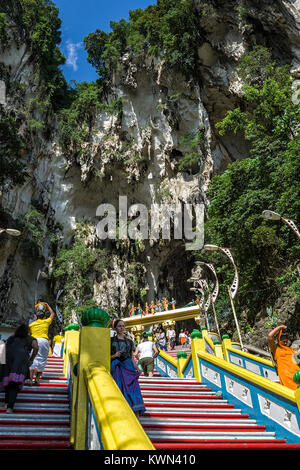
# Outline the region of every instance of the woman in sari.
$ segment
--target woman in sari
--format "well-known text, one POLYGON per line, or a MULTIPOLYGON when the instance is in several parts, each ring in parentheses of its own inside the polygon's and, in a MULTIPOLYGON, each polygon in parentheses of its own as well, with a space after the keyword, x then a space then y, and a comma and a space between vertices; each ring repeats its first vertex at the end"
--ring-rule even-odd
POLYGON ((35 338, 29 335, 29 328, 27 324, 23 324, 18 327, 13 335, 9 337, 6 343, 6 360, 5 362, 2 381, 0 385, 0 389, 5 391, 5 406, 8 413, 12 413, 17 396, 22 389, 28 372, 28 368, 32 363, 38 352, 38 344, 35 338))
POLYGON ((140 372, 134 360, 135 345, 125 334, 125 324, 121 319, 115 321, 114 328, 116 331, 116 335, 111 338, 111 374, 127 401, 137 417, 145 411, 145 408, 138 380, 140 372))
POLYGON ((298 385, 293 381, 293 375, 300 369, 294 357, 296 352, 296 350, 292 348, 288 347, 289 342, 289 338, 286 332, 287 326, 283 325, 280 325, 270 332, 268 336, 268 340, 271 352, 277 367, 277 371, 279 378, 281 384, 291 389, 296 390, 298 385), (276 342, 275 342, 274 338, 277 333, 278 335, 276 342))

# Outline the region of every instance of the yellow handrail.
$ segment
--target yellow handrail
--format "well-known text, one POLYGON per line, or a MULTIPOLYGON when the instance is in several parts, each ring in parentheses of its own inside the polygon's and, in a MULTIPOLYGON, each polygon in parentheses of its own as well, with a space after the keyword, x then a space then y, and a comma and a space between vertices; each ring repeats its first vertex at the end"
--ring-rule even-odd
POLYGON ((89 365, 84 371, 85 378, 89 396, 92 404, 95 416, 101 436, 101 442, 105 450, 155 450, 150 440, 112 377, 105 367, 97 363, 89 365))

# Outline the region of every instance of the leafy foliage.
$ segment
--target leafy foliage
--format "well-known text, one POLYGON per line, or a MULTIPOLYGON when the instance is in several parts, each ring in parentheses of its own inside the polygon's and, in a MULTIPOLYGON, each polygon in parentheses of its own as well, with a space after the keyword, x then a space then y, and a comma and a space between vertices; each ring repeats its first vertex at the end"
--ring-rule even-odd
MULTIPOLYGON (((63 313, 66 318, 70 318, 71 312, 76 308, 76 301, 92 295, 93 276, 103 274, 109 263, 109 258, 106 251, 90 247, 86 242, 86 238, 89 232, 87 225, 84 223, 78 223, 75 231, 73 243, 70 247, 64 247, 59 251, 55 260, 53 272, 53 277, 57 280, 60 285, 73 288, 65 294, 64 309, 63 313), (76 291, 76 297, 72 294, 76 291)), ((79 312, 95 305, 94 301, 91 299, 85 301, 78 310, 79 312)))
POLYGON ((122 112, 122 102, 121 98, 114 99, 111 104, 102 103, 102 88, 100 82, 88 82, 74 83, 70 91, 70 104, 58 112, 60 129, 61 141, 64 152, 74 154, 83 152, 83 145, 89 138, 93 125, 97 109, 102 110, 114 115, 120 115, 122 112))
POLYGON ((61 33, 60 31, 61 21, 58 16, 58 10, 50 0, 0 0, 0 13, 4 14, 16 24, 18 29, 19 35, 26 43, 32 54, 36 67, 36 82, 43 81, 44 90, 43 91, 45 100, 49 100, 53 109, 57 110, 65 103, 68 87, 60 67, 66 61, 60 50, 59 45, 61 41, 61 33))
MULTIPOLYGON (((247 108, 244 112, 237 108, 228 112, 222 121, 217 124, 220 134, 242 132, 251 147, 249 157, 231 164, 224 173, 213 178, 209 190, 211 202, 208 212, 209 218, 206 224, 206 242, 232 248, 235 260, 239 267, 240 279, 239 302, 241 308, 245 308, 254 316, 267 303, 275 299, 281 286, 289 283, 291 275, 284 275, 284 271, 293 272, 300 253, 296 237, 285 224, 278 222, 266 222, 261 215, 263 210, 268 209, 273 210, 289 218, 300 221, 300 138, 298 133, 299 117, 299 105, 295 97, 291 77, 286 67, 280 67, 272 62, 266 63, 267 58, 271 59, 268 51, 259 48, 244 57, 239 65, 239 72, 247 82, 243 87, 247 108), (281 284, 275 280, 281 273, 281 284)), ((294 295, 299 287, 295 284, 294 295)), ((227 270, 232 270, 232 266, 227 266, 227 270)))
POLYGON ((184 156, 180 160, 178 166, 178 171, 185 171, 189 170, 191 171, 195 170, 196 172, 199 171, 199 160, 203 152, 203 148, 205 140, 204 135, 204 128, 199 128, 198 132, 194 132, 188 133, 181 137, 179 143, 183 147, 184 151, 184 156))
POLYGON ((21 158, 21 151, 24 146, 23 140, 19 137, 17 126, 13 117, 5 115, 2 104, 0 107, 0 186, 5 183, 16 184, 22 184, 27 176, 20 158, 21 158))
POLYGON ((146 53, 157 57, 160 56, 168 67, 180 70, 189 78, 195 75, 197 59, 197 53, 200 37, 196 11, 191 0, 158 0, 156 5, 151 5, 145 9, 129 10, 129 21, 122 20, 109 23, 113 32, 107 33, 99 29, 85 37, 84 42, 88 55, 88 61, 95 67, 102 78, 109 78, 112 69, 116 67, 121 56, 127 52, 132 57, 137 57, 146 53))
POLYGON ((72 100, 70 106, 63 108, 59 114, 59 120, 63 149, 68 152, 70 148, 74 151, 80 151, 82 142, 87 139, 89 133, 92 126, 95 110, 99 103, 99 97, 100 91, 97 85, 93 82, 84 82, 78 83, 72 89, 72 100))
POLYGON ((3 50, 8 46, 9 42, 9 37, 7 32, 7 28, 6 17, 5 13, 0 13, 0 40, 1 46, 3 50))

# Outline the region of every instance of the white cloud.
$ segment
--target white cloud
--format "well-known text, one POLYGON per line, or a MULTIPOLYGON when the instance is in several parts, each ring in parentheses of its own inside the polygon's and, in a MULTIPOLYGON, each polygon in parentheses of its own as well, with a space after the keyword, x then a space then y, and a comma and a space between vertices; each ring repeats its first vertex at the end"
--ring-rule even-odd
POLYGON ((66 47, 67 49, 67 56, 66 65, 71 66, 75 72, 78 68, 77 64, 78 56, 78 50, 82 48, 83 45, 82 42, 76 43, 72 43, 71 41, 67 41, 66 47))

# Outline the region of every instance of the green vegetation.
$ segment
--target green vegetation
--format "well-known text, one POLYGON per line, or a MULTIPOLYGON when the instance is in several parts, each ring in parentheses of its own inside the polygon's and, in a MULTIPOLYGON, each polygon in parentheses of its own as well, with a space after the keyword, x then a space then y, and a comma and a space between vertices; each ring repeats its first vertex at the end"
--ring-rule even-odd
POLYGON ((57 224, 49 230, 47 226, 46 214, 42 212, 41 208, 38 205, 37 201, 33 201, 29 209, 21 218, 19 222, 22 233, 23 245, 22 249, 29 257, 41 257, 43 252, 44 244, 48 241, 54 245, 58 242, 59 236, 56 230, 62 230, 57 224))
POLYGON ((111 104, 101 103, 101 97, 102 89, 99 82, 83 82, 81 83, 76 83, 74 88, 72 88, 70 96, 72 97, 71 104, 67 107, 60 110, 59 115, 59 122, 60 126, 62 149, 68 154, 79 154, 83 152, 83 144, 88 141, 93 127, 95 115, 97 110, 102 110, 114 115, 120 116, 122 112, 122 102, 121 98, 114 99, 111 104))
POLYGON ((24 142, 18 135, 18 129, 14 117, 5 115, 2 104, 0 107, 0 186, 4 184, 22 184, 26 178, 26 174, 23 163, 20 162, 21 152, 24 146, 24 142))
MULTIPOLYGON (((61 40, 60 35, 60 31, 61 21, 58 16, 58 10, 50 0, 0 0, 0 13, 13 21, 16 25, 18 30, 13 33, 17 42, 21 41, 26 43, 32 54, 33 59, 35 63, 36 78, 36 83, 40 85, 43 81, 42 92, 44 102, 49 102, 55 111, 65 104, 68 88, 67 83, 59 66, 65 62, 65 58, 60 51, 59 46, 61 40)), ((3 31, 3 26, 0 27, 1 31, 3 31)))
POLYGON ((92 126, 96 108, 98 107, 100 91, 98 86, 93 82, 84 82, 76 84, 76 88, 72 89, 72 102, 70 106, 61 110, 59 114, 62 146, 64 151, 68 152, 72 149, 72 152, 81 151, 82 143, 87 140, 90 131, 92 126))
POLYGON ((46 231, 44 214, 40 212, 37 208, 31 206, 30 210, 22 217, 21 224, 23 233, 28 235, 27 247, 26 251, 31 251, 33 256, 38 256, 42 252, 43 245, 45 238, 46 231))
POLYGON ((178 166, 178 171, 199 171, 199 160, 201 156, 203 156, 204 151, 205 137, 205 133, 204 128, 201 128, 197 131, 199 132, 189 133, 185 135, 180 138, 179 142, 181 146, 184 150, 184 156, 180 160, 178 166))
POLYGON ((88 60, 97 70, 101 78, 108 80, 113 69, 117 68, 120 57, 125 53, 129 53, 130 57, 138 57, 148 54, 162 59, 167 67, 176 69, 184 74, 189 78, 194 77, 197 70, 197 50, 201 41, 197 13, 191 0, 158 0, 156 5, 151 5, 145 9, 129 10, 129 21, 122 20, 109 23, 113 32, 107 33, 98 29, 84 38, 85 47, 88 53, 88 60))
MULTIPOLYGON (((66 290, 63 307, 64 307, 63 313, 65 320, 69 319, 76 306, 76 302, 80 299, 84 299, 93 295, 93 279, 98 276, 101 276, 108 267, 110 259, 106 251, 91 247, 87 244, 86 239, 89 233, 89 229, 86 222, 78 223, 74 235, 73 242, 70 247, 63 247, 58 253, 54 263, 53 276, 63 288, 72 287, 72 289, 66 290), (73 293, 76 292, 76 297, 73 293)), ((91 298, 83 302, 77 310, 79 313, 84 310, 95 306, 95 302, 91 298)))
POLYGON ((7 32, 7 28, 6 17, 5 13, 0 13, 0 42, 2 50, 4 50, 9 44, 9 37, 7 32))
MULTIPOLYGON (((294 273, 300 252, 297 238, 285 224, 265 221, 261 216, 263 209, 270 209, 295 220, 300 220, 300 138, 297 132, 299 123, 299 105, 295 98, 291 77, 286 67, 280 67, 272 61, 269 52, 259 46, 250 53, 244 56, 239 65, 239 72, 246 82, 243 88, 248 107, 244 112, 237 108, 228 112, 222 121, 216 126, 219 130, 220 134, 242 132, 251 146, 248 158, 230 164, 224 173, 213 178, 209 190, 211 202, 208 211, 209 219, 206 224, 206 242, 232 248, 234 257, 239 267, 240 278, 239 301, 239 309, 246 309, 253 320, 256 314, 266 303, 270 304, 278 295, 281 287, 290 284, 290 276, 284 272, 294 273), (281 275, 280 282, 275 280, 281 275)), ((228 278, 223 284, 230 284, 230 271, 232 276, 232 267, 224 264, 224 256, 214 255, 219 262, 223 262, 221 276, 228 278)), ((290 288, 296 296, 300 283, 293 277, 295 281, 290 288)), ((220 299, 221 303, 229 304, 224 299, 220 299)))

